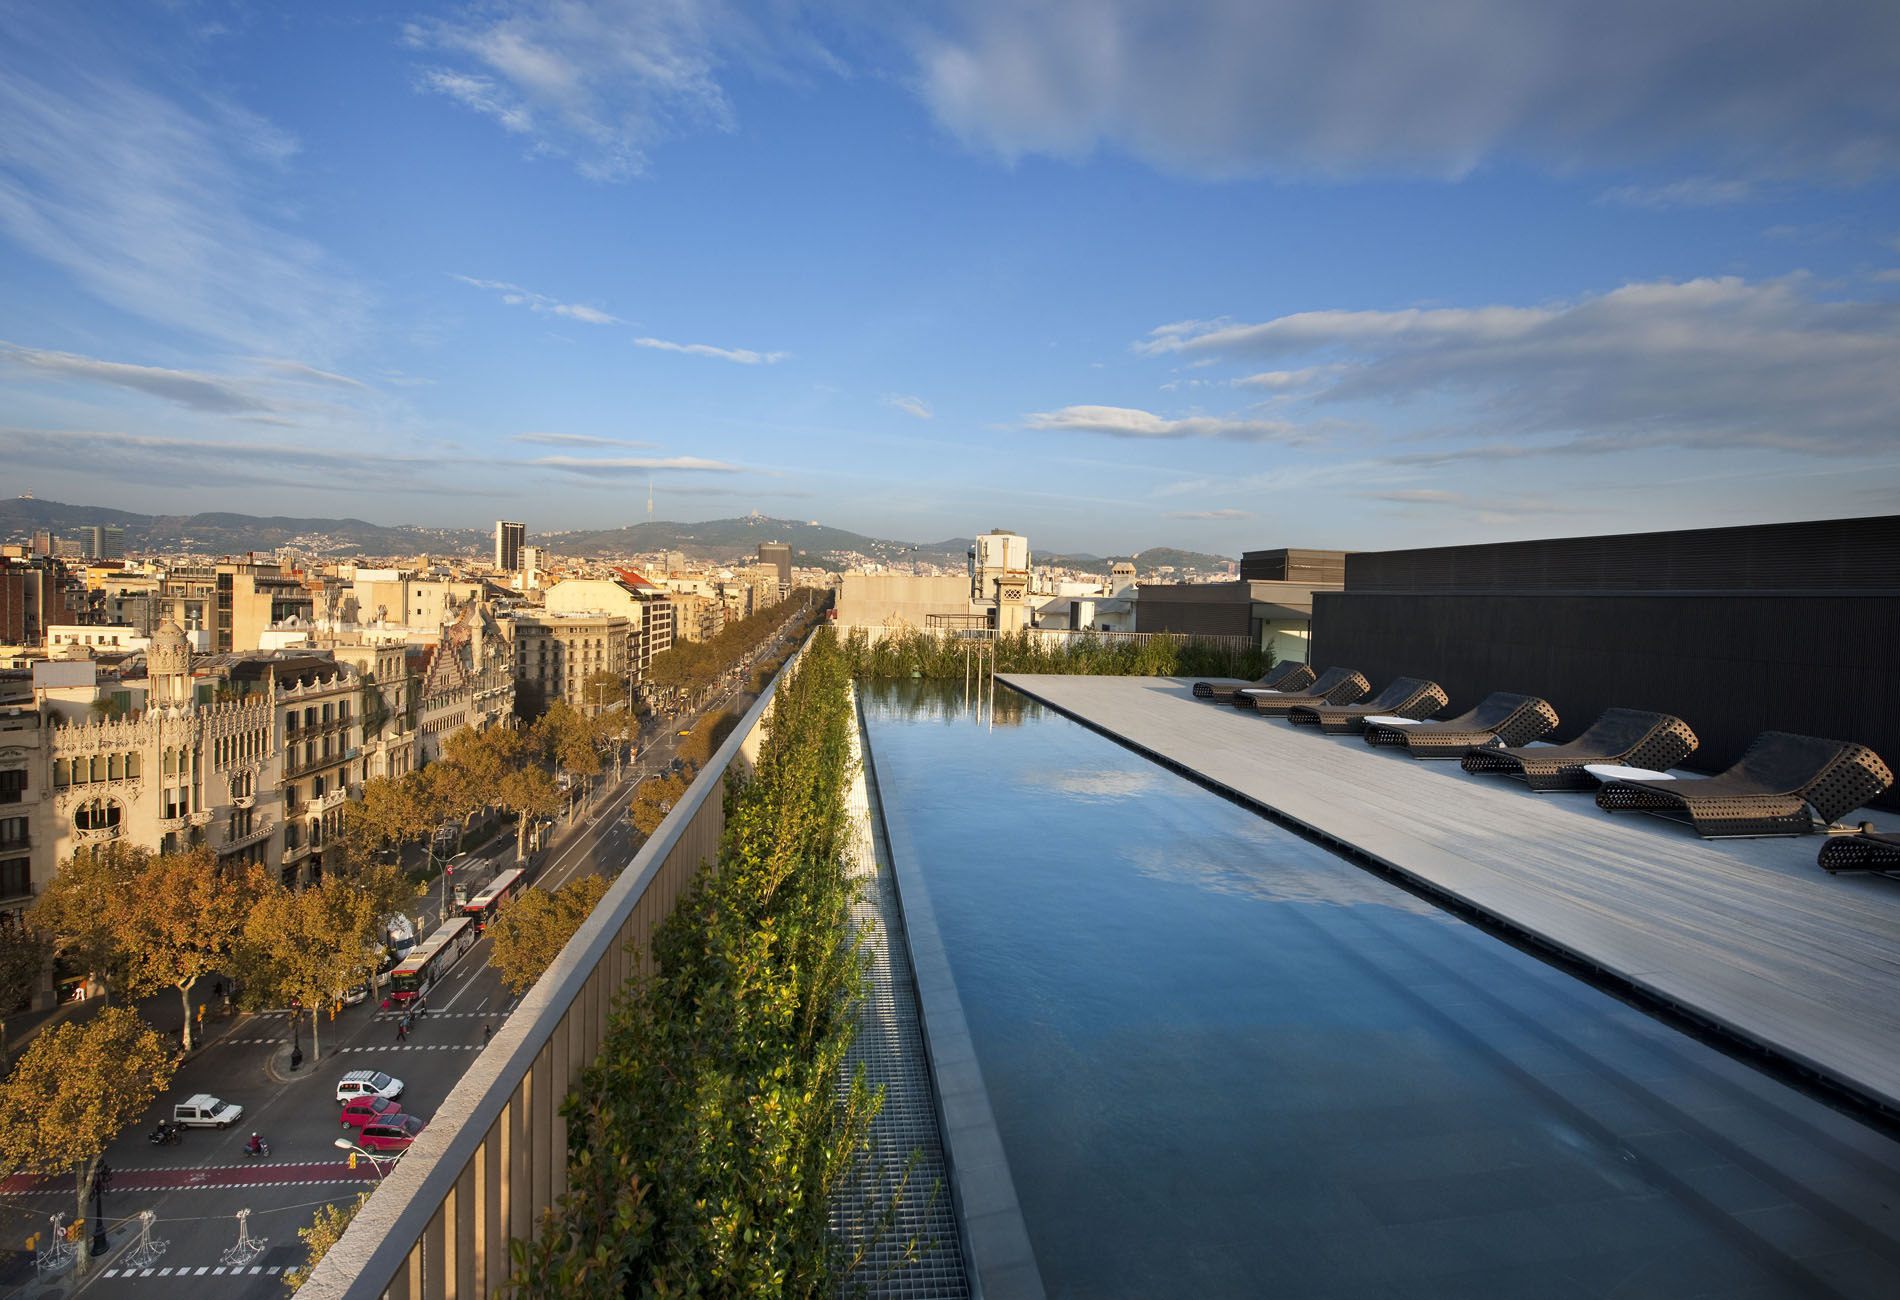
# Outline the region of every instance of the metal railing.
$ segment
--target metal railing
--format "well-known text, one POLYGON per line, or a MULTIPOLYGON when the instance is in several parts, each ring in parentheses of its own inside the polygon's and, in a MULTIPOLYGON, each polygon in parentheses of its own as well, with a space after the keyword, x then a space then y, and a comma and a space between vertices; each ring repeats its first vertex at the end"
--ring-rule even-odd
MULTIPOLYGON (((1259 648, 1258 640, 1247 635, 1174 632, 1131 632, 1057 628, 1029 628, 1024 630, 1032 641, 1044 644, 1066 645, 1073 642, 1091 640, 1103 645, 1142 644, 1158 637, 1168 637, 1176 641, 1215 646, 1228 650, 1245 650, 1259 648)), ((990 641, 997 639, 998 633, 989 627, 970 627, 934 623, 922 630, 959 639, 990 641)), ((920 630, 910 626, 896 627, 837 624, 836 629, 841 639, 862 630, 873 645, 885 637, 920 630)), ((932 615, 931 619, 952 617, 932 615)), ((1012 637, 1018 633, 1003 633, 1012 637)))
POLYGON ((753 768, 778 679, 774 678, 656 831, 613 883, 606 896, 454 1088, 409 1151, 379 1186, 298 1293, 307 1300, 488 1300, 510 1276, 509 1240, 531 1238, 543 1213, 567 1186, 567 1127, 559 1107, 605 1039, 610 1008, 623 983, 636 971, 651 972, 650 939, 702 865, 716 860, 723 827, 725 775, 753 768))

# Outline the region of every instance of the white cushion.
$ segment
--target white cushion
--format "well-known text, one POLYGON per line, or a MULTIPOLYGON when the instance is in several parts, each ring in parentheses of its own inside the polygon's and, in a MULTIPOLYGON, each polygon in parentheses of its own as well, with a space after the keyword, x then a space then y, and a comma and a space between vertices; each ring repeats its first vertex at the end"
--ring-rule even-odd
POLYGON ((1669 773, 1612 764, 1585 764, 1584 770, 1601 781, 1622 780, 1641 780, 1656 781, 1677 779, 1669 773))
POLYGON ((1378 715, 1365 718, 1366 723, 1393 726, 1409 726, 1418 725, 1419 720, 1392 715, 1378 715))

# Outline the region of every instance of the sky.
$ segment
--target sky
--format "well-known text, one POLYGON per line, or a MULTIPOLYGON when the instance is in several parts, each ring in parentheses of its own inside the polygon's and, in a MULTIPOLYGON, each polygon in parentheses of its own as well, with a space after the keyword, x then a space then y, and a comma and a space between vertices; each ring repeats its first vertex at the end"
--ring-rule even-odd
POLYGON ((536 532, 664 521, 767 513, 919 542, 1011 527, 1040 550, 1125 553, 1163 544, 1224 554, 1281 546, 1368 549, 1893 513, 1900 504, 1900 5, 1863 0, 975 0, 959 3, 492 0, 477 4, 0 1, 0 458, 8 493, 153 513, 225 510, 465 527, 518 518, 536 532))

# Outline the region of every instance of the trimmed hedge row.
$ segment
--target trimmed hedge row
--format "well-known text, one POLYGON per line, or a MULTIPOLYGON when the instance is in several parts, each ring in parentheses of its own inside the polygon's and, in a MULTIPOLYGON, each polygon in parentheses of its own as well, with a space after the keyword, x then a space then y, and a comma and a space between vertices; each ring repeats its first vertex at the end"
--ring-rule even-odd
MULTIPOLYGON (((1160 634, 1139 642, 1115 638, 1103 639, 1085 635, 1059 641, 1034 636, 1027 631, 1002 635, 994 640, 997 672, 1103 675, 1225 677, 1252 680, 1264 675, 1274 662, 1271 652, 1257 649, 1237 650, 1207 639, 1160 634)), ((852 675, 872 679, 917 676, 929 679, 955 679, 965 676, 969 650, 975 643, 952 633, 913 629, 887 635, 873 645, 863 629, 853 629, 843 648, 852 675)))
POLYGON ((747 782, 728 778, 725 830, 717 870, 703 870, 654 940, 660 974, 630 981, 613 1016, 602 1052, 563 1107, 570 1124, 570 1190, 547 1216, 535 1242, 514 1242, 517 1296, 815 1296, 827 1294, 842 1265, 826 1223, 831 1199, 882 1100, 856 1078, 840 1106, 836 1087, 865 983, 868 958, 851 937, 848 911, 855 893, 844 860, 851 718, 845 657, 829 629, 820 632, 777 692, 757 771, 747 782))

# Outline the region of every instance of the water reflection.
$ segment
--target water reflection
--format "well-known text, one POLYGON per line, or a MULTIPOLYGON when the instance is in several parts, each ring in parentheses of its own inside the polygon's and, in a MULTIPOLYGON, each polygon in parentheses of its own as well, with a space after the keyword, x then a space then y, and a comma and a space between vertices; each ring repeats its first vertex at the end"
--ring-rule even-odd
POLYGON ((1020 727, 993 733, 940 686, 902 683, 863 695, 884 800, 924 870, 1050 1295, 1889 1296, 1900 1245, 1900 1157, 1894 1143, 1450 917, 1327 852, 1037 705, 1017 709, 1020 727))

